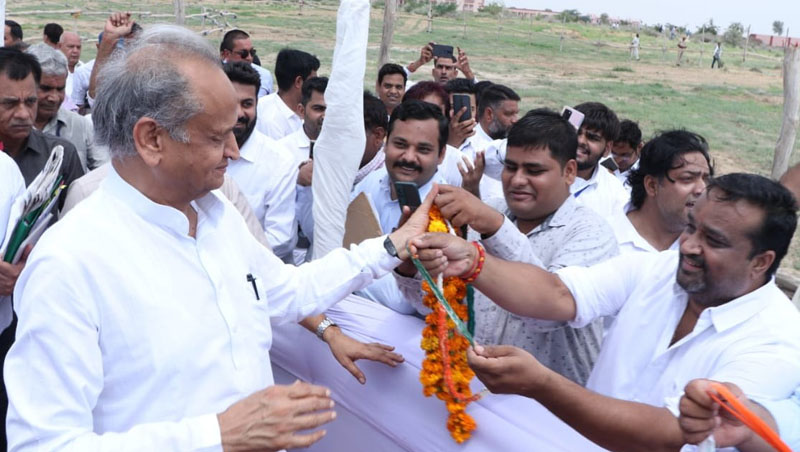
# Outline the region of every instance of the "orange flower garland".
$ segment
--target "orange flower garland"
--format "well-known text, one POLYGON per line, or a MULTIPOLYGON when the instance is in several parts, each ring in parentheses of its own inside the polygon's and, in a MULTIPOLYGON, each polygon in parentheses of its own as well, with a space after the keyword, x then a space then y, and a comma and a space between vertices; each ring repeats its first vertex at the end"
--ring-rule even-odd
MULTIPOLYGON (((423 281, 422 287, 425 292, 423 304, 433 310, 425 319, 427 325, 422 332, 421 348, 426 352, 426 357, 422 364, 420 375, 424 395, 428 397, 434 395, 445 402, 449 415, 446 427, 456 442, 461 443, 470 438, 471 434, 476 428, 475 420, 465 411, 468 404, 478 399, 479 395, 472 394, 469 384, 474 374, 467 364, 466 353, 470 343, 457 332, 454 322, 448 317, 444 308, 439 304, 427 283, 423 281)), ((469 320, 468 308, 464 301, 467 291, 467 284, 460 277, 449 277, 444 280, 443 295, 456 313, 465 323, 469 320)), ((428 232, 448 232, 449 228, 436 205, 430 208, 428 232)))

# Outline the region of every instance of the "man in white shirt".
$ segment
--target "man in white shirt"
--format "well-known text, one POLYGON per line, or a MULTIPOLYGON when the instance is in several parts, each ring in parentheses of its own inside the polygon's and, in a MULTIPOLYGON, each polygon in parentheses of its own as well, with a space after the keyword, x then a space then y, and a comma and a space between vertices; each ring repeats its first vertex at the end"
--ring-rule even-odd
POLYGON ((96 168, 109 160, 109 156, 99 148, 94 147, 94 132, 91 120, 74 112, 61 108, 65 98, 65 90, 68 71, 67 59, 62 52, 41 43, 32 46, 25 51, 37 57, 42 69, 42 74, 38 89, 38 96, 37 115, 35 123, 37 130, 65 139, 74 145, 79 157, 84 171, 96 168))
POLYGON ((66 97, 71 100, 73 75, 76 68, 81 66, 83 64, 80 59, 82 48, 82 39, 76 32, 66 31, 62 35, 59 44, 59 48, 67 58, 68 64, 68 72, 66 88, 66 97))
POLYGON ((619 121, 615 113, 605 105, 595 102, 587 102, 574 107, 585 115, 584 119, 578 132, 578 151, 577 155, 578 169, 578 177, 571 187, 572 194, 584 205, 593 209, 605 219, 610 222, 614 215, 622 213, 629 196, 620 181, 599 164, 600 160, 609 153, 614 141, 619 133, 619 121))
POLYGON ((320 62, 315 56, 303 51, 286 48, 277 53, 275 68, 275 80, 278 85, 278 91, 266 96, 259 101, 257 129, 274 140, 279 140, 297 130, 302 126, 302 118, 298 113, 302 87, 305 80, 316 76, 320 66, 320 62))
MULTIPOLYGON (((0 151, 0 250, 4 250, 6 246, 6 235, 10 233, 14 225, 9 226, 12 220, 11 215, 12 207, 17 198, 24 194, 26 185, 20 171, 14 160, 2 151, 0 151)), ((24 260, 13 265, 2 260, 4 255, 0 254, 0 304, 0 331, 6 328, 11 322, 12 317, 11 296, 16 281, 25 264, 24 260)))
POLYGON ((612 172, 622 183, 625 189, 630 191, 630 185, 627 179, 631 171, 637 167, 643 144, 642 137, 642 133, 637 123, 631 120, 625 119, 620 122, 620 131, 612 146, 610 157, 614 159, 617 169, 612 172))
POLYGON ((256 50, 253 46, 249 34, 241 30, 235 29, 226 32, 220 45, 220 55, 223 63, 240 61, 244 61, 250 64, 252 68, 258 72, 261 82, 258 93, 258 97, 260 98, 273 92, 273 78, 271 73, 266 69, 259 65, 254 63, 253 59, 256 54, 256 50))
POLYGON ((480 150, 484 150, 486 145, 495 140, 506 138, 512 126, 517 122, 519 115, 519 103, 521 99, 517 93, 507 86, 496 84, 492 84, 479 93, 477 118, 479 123, 476 127, 477 146, 480 150))
POLYGON ((324 258, 300 268, 284 265, 250 236, 240 214, 214 190, 222 183, 228 160, 238 153, 233 132, 238 110, 235 91, 219 67, 218 56, 203 38, 184 28, 162 25, 152 27, 105 67, 95 106, 98 141, 113 150, 113 170, 98 190, 49 231, 37 245, 15 291, 19 338, 6 361, 5 374, 10 396, 8 435, 11 450, 41 449, 108 450, 131 448, 154 450, 276 450, 309 446, 324 435, 324 431, 305 432, 335 418, 327 389, 302 383, 274 387, 268 351, 271 343, 270 319, 290 322, 319 311, 390 270, 407 256, 404 242, 423 230, 432 195, 400 230, 346 250, 334 250, 324 258))
POLYGON ((612 219, 611 223, 622 253, 637 252, 659 252, 669 249, 678 250, 678 239, 688 223, 688 214, 702 194, 713 172, 706 140, 700 135, 684 130, 662 132, 644 146, 639 166, 631 172, 631 200, 625 212, 612 219))
POLYGON ((257 96, 260 79, 258 73, 246 62, 225 63, 223 69, 232 83, 237 95, 236 99, 239 106, 239 115, 233 131, 240 150, 240 158, 229 163, 228 171, 248 200, 256 216, 260 221, 275 255, 288 261, 296 242, 295 198, 296 194, 297 165, 285 149, 255 129, 256 120, 257 96))
MULTIPOLYGON (((392 231, 397 227, 402 215, 402 211, 395 188, 394 182, 411 182, 416 183, 421 199, 428 195, 434 184, 443 182, 437 171, 444 157, 448 131, 448 121, 437 107, 425 102, 413 100, 404 102, 395 109, 388 125, 387 142, 384 149, 385 159, 385 167, 370 174, 353 189, 352 199, 363 192, 371 202, 383 232, 392 231)), ((366 298, 379 302, 400 313, 409 314, 415 313, 416 309, 403 297, 393 276, 388 274, 358 293, 366 298)))
POLYGON ((313 77, 307 79, 303 84, 301 92, 300 111, 303 117, 303 125, 297 130, 278 141, 281 148, 285 150, 295 166, 297 174, 296 183, 296 199, 295 214, 305 239, 302 244, 307 250, 313 231, 313 223, 312 206, 313 200, 311 187, 313 167, 313 149, 312 145, 317 139, 321 131, 326 109, 324 94, 329 80, 325 77, 313 77))
POLYGON ((376 85, 376 95, 385 103, 387 116, 391 114, 395 107, 401 103, 404 95, 408 76, 404 68, 398 64, 392 63, 386 63, 379 69, 376 85))
MULTIPOLYGON (((468 353, 470 366, 493 393, 519 393, 535 399, 586 437, 607 449, 679 449, 684 441, 678 423, 678 401, 687 383, 695 378, 708 378, 735 383, 754 398, 786 399, 800 383, 800 314, 776 285, 773 276, 786 252, 797 225, 797 203, 789 191, 776 182, 753 174, 729 174, 712 180, 705 194, 698 199, 681 240, 680 252, 644 253, 621 256, 587 268, 568 267, 554 273, 529 265, 502 261, 487 254, 474 286, 501 306, 514 313, 543 319, 566 321, 575 327, 601 316, 616 315, 585 389, 547 369, 526 352, 510 346, 478 347, 468 353)), ((445 270, 445 276, 469 273, 477 255, 475 247, 459 238, 443 234, 427 234, 411 242, 433 273, 445 270)))

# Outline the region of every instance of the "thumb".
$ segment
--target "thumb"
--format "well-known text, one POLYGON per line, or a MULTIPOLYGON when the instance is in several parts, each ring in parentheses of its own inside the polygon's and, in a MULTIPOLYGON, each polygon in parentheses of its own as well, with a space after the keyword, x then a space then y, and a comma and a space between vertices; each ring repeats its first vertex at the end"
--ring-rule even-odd
POLYGON ((475 165, 475 167, 476 171, 481 172, 484 170, 485 166, 485 151, 481 151, 476 154, 475 165))

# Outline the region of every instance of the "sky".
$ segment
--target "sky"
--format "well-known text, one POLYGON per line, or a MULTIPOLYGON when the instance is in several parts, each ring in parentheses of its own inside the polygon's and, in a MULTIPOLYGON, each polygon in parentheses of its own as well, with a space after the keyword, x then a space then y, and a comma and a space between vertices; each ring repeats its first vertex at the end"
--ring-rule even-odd
POLYGON ((642 1, 624 0, 504 0, 505 6, 535 9, 550 9, 557 12, 566 9, 576 9, 585 14, 605 14, 622 19, 639 19, 648 24, 667 23, 678 25, 688 25, 692 31, 713 17, 714 24, 726 28, 730 23, 741 22, 745 29, 751 24, 751 33, 772 34, 772 23, 776 20, 784 21, 784 34, 788 26, 790 36, 800 37, 800 0, 765 0, 759 1, 747 0, 663 0, 659 1, 647 0, 642 1))

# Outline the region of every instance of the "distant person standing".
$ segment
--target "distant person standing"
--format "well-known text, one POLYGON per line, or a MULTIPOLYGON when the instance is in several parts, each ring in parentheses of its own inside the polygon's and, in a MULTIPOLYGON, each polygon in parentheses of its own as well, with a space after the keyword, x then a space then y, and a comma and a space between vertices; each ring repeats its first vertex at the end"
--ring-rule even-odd
POLYGON ((681 39, 677 45, 678 49, 678 53, 676 65, 679 66, 681 65, 683 55, 685 51, 688 46, 688 44, 686 40, 686 36, 682 36, 681 39))
POLYGON ((715 64, 717 64, 718 68, 722 68, 723 62, 722 64, 721 57, 721 42, 717 41, 716 44, 713 55, 711 67, 713 69, 715 64))
POLYGON ((633 38, 630 45, 630 59, 634 59, 638 61, 639 59, 639 48, 640 44, 639 35, 640 34, 636 33, 633 38))

